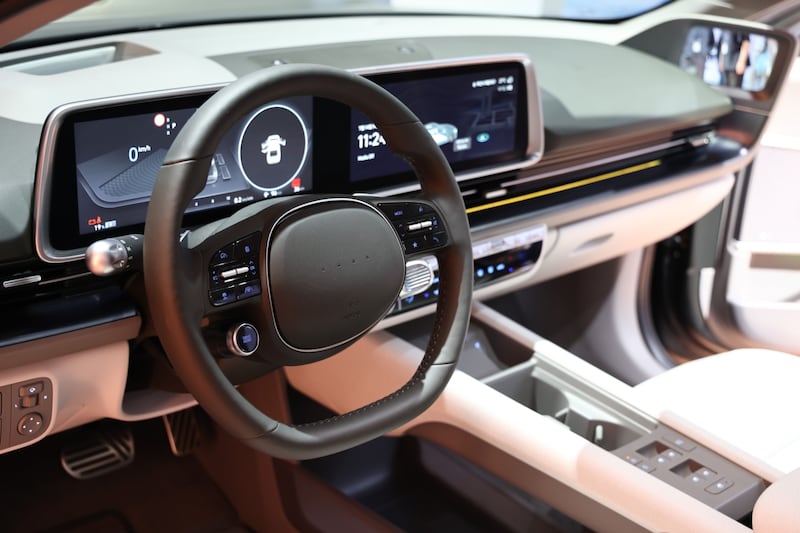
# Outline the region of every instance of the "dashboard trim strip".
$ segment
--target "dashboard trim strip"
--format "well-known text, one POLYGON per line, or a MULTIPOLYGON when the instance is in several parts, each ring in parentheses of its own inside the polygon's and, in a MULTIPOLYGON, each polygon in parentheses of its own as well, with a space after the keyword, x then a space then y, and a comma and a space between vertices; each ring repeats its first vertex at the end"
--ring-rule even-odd
POLYGON ((576 181, 542 190, 473 207, 466 209, 467 214, 471 214, 495 208, 513 204, 561 192, 574 189, 593 184, 657 167, 662 164, 662 160, 658 159, 641 164, 636 165, 619 170, 576 181))

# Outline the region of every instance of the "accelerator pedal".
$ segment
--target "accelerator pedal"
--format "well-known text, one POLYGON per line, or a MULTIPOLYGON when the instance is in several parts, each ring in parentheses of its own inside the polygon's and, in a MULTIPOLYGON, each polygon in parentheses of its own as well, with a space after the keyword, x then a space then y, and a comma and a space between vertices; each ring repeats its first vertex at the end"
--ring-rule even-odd
POLYGON ((97 477, 119 469, 131 463, 135 455, 135 449, 133 436, 128 426, 119 424, 102 424, 77 434, 75 439, 61 451, 61 463, 63 468, 71 477, 81 480, 97 477))
POLYGON ((165 415, 162 417, 171 449, 173 454, 178 457, 189 455, 198 447, 202 440, 202 429, 201 422, 198 416, 196 408, 192 408, 165 415))

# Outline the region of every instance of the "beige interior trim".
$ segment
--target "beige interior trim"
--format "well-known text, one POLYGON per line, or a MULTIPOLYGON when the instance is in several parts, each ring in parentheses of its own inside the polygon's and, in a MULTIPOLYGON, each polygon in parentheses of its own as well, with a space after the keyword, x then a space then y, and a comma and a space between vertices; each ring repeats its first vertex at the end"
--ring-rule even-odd
MULTIPOLYGON (((505 453, 646 529, 665 531, 749 531, 744 526, 627 463, 576 435, 551 418, 542 416, 457 370, 449 385, 433 406, 415 420, 397 430, 396 434, 405 433, 420 425, 435 423, 453 426, 505 453)), ((359 407, 393 391, 411 376, 422 355, 420 350, 404 341, 385 332, 378 332, 366 337, 337 356, 312 365, 286 368, 287 377, 292 386, 336 412, 342 413, 359 407)))
MULTIPOLYGON (((107 416, 121 405, 127 377, 128 361, 128 342, 117 342, 102 347, 81 351, 44 361, 4 370, 0 375, 0 384, 4 385, 42 378, 50 379, 53 386, 53 412, 51 425, 37 438, 25 444, 4 449, 0 454, 37 442, 49 434, 75 427, 107 416)), ((10 423, 9 417, 4 415, 4 423, 10 423)))
POLYGON ((754 531, 758 533, 796 533, 800 527, 800 505, 797 499, 800 494, 800 468, 783 477, 771 486, 764 492, 756 503, 753 515, 753 521, 754 531))

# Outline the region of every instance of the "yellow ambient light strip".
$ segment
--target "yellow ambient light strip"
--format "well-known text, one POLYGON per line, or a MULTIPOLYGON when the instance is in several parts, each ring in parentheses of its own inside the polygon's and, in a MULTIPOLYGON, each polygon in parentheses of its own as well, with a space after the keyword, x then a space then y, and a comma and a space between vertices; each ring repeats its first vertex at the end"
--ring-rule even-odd
POLYGON ((659 159, 611 172, 542 190, 515 197, 500 200, 466 209, 466 214, 471 214, 482 211, 525 201, 569 190, 631 174, 660 166, 663 162, 659 159))

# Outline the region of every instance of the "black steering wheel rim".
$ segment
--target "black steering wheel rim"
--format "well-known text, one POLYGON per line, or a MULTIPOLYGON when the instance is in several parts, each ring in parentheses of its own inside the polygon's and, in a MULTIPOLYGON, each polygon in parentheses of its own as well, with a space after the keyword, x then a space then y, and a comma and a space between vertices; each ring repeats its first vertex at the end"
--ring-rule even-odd
POLYGON ((153 325, 179 378, 200 403, 223 428, 258 450, 280 458, 303 459, 336 453, 381 435, 410 420, 429 407, 445 387, 461 351, 469 319, 472 290, 472 264, 469 228, 461 195, 447 161, 422 124, 407 107, 388 92, 364 78, 338 69, 314 65, 287 65, 259 71, 239 79, 210 98, 185 125, 168 152, 153 191, 147 214, 144 244, 144 278, 153 325), (407 160, 420 180, 422 196, 445 216, 448 245, 435 253, 439 264, 440 292, 431 340, 415 375, 399 390, 360 409, 315 423, 296 426, 284 424, 270 418, 247 401, 226 378, 206 344, 200 329, 201 314, 196 306, 184 305, 191 291, 208 272, 178 244, 182 230, 182 215, 192 198, 204 188, 210 161, 224 134, 249 112, 270 101, 301 95, 313 95, 338 101, 364 112, 377 125, 393 152, 407 160))

